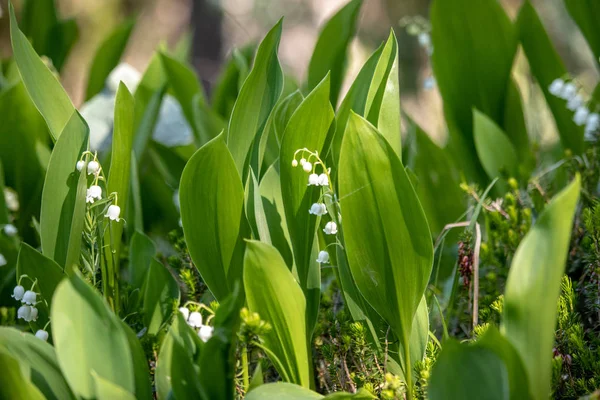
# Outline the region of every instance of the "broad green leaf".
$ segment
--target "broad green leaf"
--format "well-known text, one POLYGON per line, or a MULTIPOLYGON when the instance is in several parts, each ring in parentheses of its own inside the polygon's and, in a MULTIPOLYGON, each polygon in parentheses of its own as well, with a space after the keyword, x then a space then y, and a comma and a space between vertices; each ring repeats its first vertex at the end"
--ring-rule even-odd
POLYGON ((197 96, 198 106, 205 105, 206 101, 203 89, 194 71, 183 63, 163 53, 162 52, 161 57, 162 64, 168 79, 169 84, 182 108, 183 113, 189 124, 192 128, 195 136, 196 144, 199 146, 206 142, 202 137, 195 122, 195 109, 194 100, 197 96))
POLYGON ((60 265, 65 266, 71 235, 81 236, 81 232, 71 232, 73 222, 82 217, 80 213, 74 214, 78 199, 78 185, 81 174, 74 168, 83 151, 88 149, 88 129, 79 113, 75 112, 64 129, 52 152, 42 194, 42 205, 40 218, 42 251, 44 255, 55 260, 60 265))
POLYGON ((2 370, 2 374, 0 374, 0 397, 6 399, 16 399, 39 400, 45 399, 44 395, 33 384, 28 376, 24 376, 23 365, 18 359, 10 354, 2 347, 0 347, 0 370, 2 370))
POLYGON ((11 39, 14 57, 26 88, 32 100, 46 121, 52 137, 57 140, 65 127, 73 117, 75 109, 71 101, 56 77, 38 56, 26 37, 18 28, 12 4, 9 4, 11 39))
POLYGON ((131 34, 135 25, 135 20, 127 20, 119 25, 103 40, 94 56, 89 73, 85 97, 86 101, 102 91, 106 80, 112 71, 118 64, 126 48, 131 34))
POLYGON ((135 400, 136 398, 132 393, 104 378, 95 373, 95 371, 91 372, 94 381, 95 389, 96 399, 101 400, 111 400, 115 399, 126 400, 135 400))
POLYGON ((583 128, 576 126, 572 119, 572 112, 566 108, 565 101, 549 93, 548 88, 553 81, 566 75, 567 71, 560 57, 554 48, 537 13, 531 3, 527 0, 522 4, 516 23, 519 32, 521 44, 526 55, 533 75, 539 83, 548 104, 554 116, 562 145, 566 149, 570 149, 578 155, 583 149, 583 128))
POLYGON ((279 21, 265 37, 258 48, 253 67, 245 81, 241 89, 233 109, 227 132, 227 143, 240 176, 243 176, 244 168, 248 154, 254 140, 261 134, 268 117, 281 95, 283 87, 283 74, 277 56, 277 51, 282 29, 282 21, 279 21))
MULTIPOLYGON (((86 170, 82 168, 82 169, 79 173, 74 175, 77 177, 74 201, 73 213, 71 222, 67 252, 64 265, 65 271, 69 275, 78 267, 81 255, 81 246, 83 239, 83 235, 82 235, 85 223, 87 183, 87 175, 86 170)), ((85 168, 87 168, 87 164, 84 164, 85 168)))
POLYGON ((23 33, 31 42, 33 47, 38 54, 44 55, 48 55, 49 42, 52 38, 52 31, 54 27, 58 22, 58 18, 54 0, 25 0, 21 13, 21 28, 23 33))
POLYGON ((129 282, 134 288, 141 289, 149 269, 152 260, 156 253, 156 249, 154 244, 151 239, 142 232, 136 231, 131 238, 129 250, 129 282))
MULTIPOLYGON (((114 114, 114 123, 111 158, 106 195, 110 196, 114 192, 117 196, 115 203, 121 208, 121 216, 126 215, 127 211, 130 183, 131 161, 133 147, 134 99, 122 81, 117 89, 114 114)), ((109 221, 109 228, 104 235, 104 242, 106 246, 105 255, 109 268, 119 271, 119 266, 121 243, 124 222, 118 221, 109 221)))
POLYGON ((347 51, 350 43, 355 34, 355 28, 361 5, 363 0, 351 0, 326 22, 320 33, 308 67, 308 91, 313 90, 329 73, 331 82, 330 100, 333 107, 337 105, 338 96, 344 79, 347 60, 347 51))
POLYGON ((6 185, 15 189, 19 197, 20 207, 18 218, 13 224, 18 228, 21 236, 26 241, 32 244, 36 242, 33 230, 30 225, 32 217, 38 218, 41 205, 41 190, 43 186, 45 171, 50 154, 46 124, 30 99, 22 82, 19 82, 0 93, 0 110, 2 110, 2 122, 0 126, 0 156, 4 170, 6 185))
POLYGON ((565 4, 572 18, 576 22, 587 41, 595 57, 596 64, 600 62, 600 35, 598 31, 598 26, 600 11, 600 3, 594 0, 564 0, 565 4))
POLYGON ((2 327, 0 330, 0 348, 2 348, 13 357, 19 360, 22 367, 26 367, 31 370, 31 383, 37 387, 47 399, 54 400, 71 399, 75 398, 60 370, 54 349, 51 345, 39 339, 31 334, 20 332, 14 328, 2 327))
POLYGON ((524 115, 523 104, 519 88, 514 78, 512 78, 508 86, 507 90, 504 120, 504 132, 510 140, 515 149, 520 162, 525 165, 520 165, 522 172, 527 172, 534 167, 533 156, 531 149, 524 115))
POLYGON ((130 392, 135 393, 135 380, 131 352, 126 334, 123 330, 119 318, 113 314, 97 292, 75 274, 71 279, 62 281, 56 289, 51 310, 52 332, 58 360, 67 381, 77 396, 91 399, 95 394, 95 387, 92 371, 115 384, 130 392))
POLYGON ((406 173, 396 153, 379 132, 364 119, 356 114, 351 114, 342 145, 339 168, 339 193, 343 229, 349 266, 357 286, 366 300, 387 322, 403 344, 406 351, 409 344, 414 316, 420 303, 432 269, 433 253, 430 231, 422 208, 406 173))
POLYGON ((492 179, 498 177, 515 177, 517 173, 519 163, 515 148, 500 127, 496 124, 487 116, 474 108, 473 112, 474 138, 476 150, 481 163, 488 176, 492 179))
POLYGON ((560 294, 560 286, 569 250, 573 219, 580 191, 580 179, 578 175, 573 182, 556 196, 540 215, 535 224, 519 245, 513 258, 505 289, 504 302, 503 325, 505 335, 518 351, 523 360, 530 385, 530 391, 534 399, 547 399, 551 394, 552 371, 552 352, 557 309, 556 305, 560 294))
POLYGON ((500 357, 491 349, 474 345, 459 344, 456 340, 447 340, 432 370, 432 375, 428 389, 429 399, 434 400, 442 399, 465 400, 477 399, 506 400, 510 399, 509 374, 506 366, 500 357))
POLYGON ((221 74, 215 83, 212 98, 212 105, 215 112, 223 118, 229 120, 233 108, 239 93, 240 88, 248 75, 249 68, 255 51, 255 47, 251 45, 240 49, 233 49, 230 56, 224 66, 221 74))
POLYGON ((412 163, 412 167, 418 179, 416 190, 426 215, 432 234, 436 235, 440 233, 446 224, 454 222, 461 216, 465 209, 464 193, 460 188, 460 178, 459 171, 452 159, 448 154, 447 149, 438 147, 420 127, 416 127, 414 146, 414 159, 412 163))
POLYGON ((61 280, 66 277, 61 268, 55 261, 43 255, 26 243, 22 243, 19 252, 17 263, 17 275, 20 276, 26 274, 32 279, 37 281, 36 291, 41 295, 41 299, 47 301, 50 307, 53 298, 54 292, 61 280))
POLYGON ((148 329, 148 334, 157 335, 164 323, 171 317, 174 308, 174 304, 178 303, 180 294, 178 285, 174 278, 164 265, 155 259, 151 259, 144 286, 144 300, 143 304, 144 322, 148 329))
MULTIPOLYGON (((308 186, 308 174, 300 168, 293 167, 291 163, 294 158, 299 159, 303 154, 294 155, 298 149, 306 148, 322 154, 325 141, 334 117, 333 110, 329 102, 329 79, 327 75, 323 80, 305 99, 298 107, 290 119, 283 135, 280 156, 280 182, 286 220, 291 240, 295 263, 300 285, 306 296, 307 304, 308 332, 312 333, 314 318, 319 308, 320 290, 320 282, 313 281, 316 277, 316 270, 320 267, 312 253, 317 224, 319 217, 309 214, 310 206, 320 200, 320 187, 308 186)), ((318 166, 315 171, 323 172, 322 166, 318 166)))
POLYGON ((366 388, 360 388, 356 393, 352 394, 345 392, 338 392, 330 394, 324 397, 325 400, 368 400, 377 399, 377 397, 369 392, 366 388))
POLYGON ((262 320, 269 322, 273 328, 264 337, 264 346, 270 350, 269 357, 284 380, 307 388, 311 386, 310 369, 312 364, 308 350, 306 320, 305 322, 306 301, 302 290, 287 267, 284 261, 275 248, 270 245, 255 241, 248 241, 244 261, 244 284, 249 309, 260 314, 262 320))
POLYGON ((240 231, 244 199, 244 190, 233 159, 226 146, 222 134, 198 150, 188 162, 182 174, 179 194, 183 229, 190 254, 204 281, 214 296, 219 300, 224 299, 231 290, 233 282, 241 280, 242 274, 242 266, 232 262, 240 231))
POLYGON ((258 182, 253 170, 250 169, 245 189, 245 207, 246 217, 252 230, 253 238, 266 243, 271 244, 270 232, 259 188, 258 182))
POLYGON ((393 30, 391 30, 389 37, 383 48, 376 67, 373 73, 372 81, 369 88, 364 117, 375 126, 378 130, 385 138, 400 158, 402 157, 400 126, 400 91, 398 79, 398 44, 393 30))
POLYGON ((152 399, 152 389, 150 385, 150 378, 148 361, 144 350, 141 343, 136 334, 122 319, 121 322, 121 326, 126 335, 131 352, 134 372, 135 386, 135 394, 138 399, 152 399))
POLYGON ((272 383, 261 385, 248 393, 245 398, 247 400, 318 400, 325 397, 309 389, 290 383, 278 382, 276 383, 272 383))
POLYGON ((73 17, 59 22, 55 25, 53 27, 49 41, 48 55, 57 71, 60 73, 69 53, 79 37, 79 30, 77 22, 73 17))
POLYGON ((283 201, 281 191, 280 177, 275 165, 271 165, 268 169, 260 183, 260 192, 264 210, 267 221, 267 226, 269 230, 270 242, 279 252, 285 261, 291 271, 294 263, 290 242, 289 233, 285 217, 283 201))
POLYGON ((194 118, 193 125, 198 132, 200 143, 202 146, 220 134, 226 127, 226 121, 205 103, 200 95, 196 95, 192 101, 193 105, 192 109, 194 118))

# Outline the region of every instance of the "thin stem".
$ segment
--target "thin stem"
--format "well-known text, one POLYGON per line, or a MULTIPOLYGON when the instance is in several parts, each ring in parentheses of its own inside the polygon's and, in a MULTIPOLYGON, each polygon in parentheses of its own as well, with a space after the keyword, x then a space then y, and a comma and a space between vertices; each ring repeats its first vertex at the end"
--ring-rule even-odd
POLYGON ((244 392, 247 393, 249 386, 248 355, 248 350, 246 346, 243 346, 242 351, 242 362, 243 382, 244 392))
POLYGON ((413 392, 412 381, 412 371, 410 355, 410 339, 405 335, 404 342, 405 368, 405 377, 407 388, 407 393, 406 400, 413 400, 412 390, 413 392))
POLYGON ((473 257, 473 266, 474 270, 473 285, 473 330, 478 324, 478 308, 479 286, 479 259, 481 243, 481 231, 479 223, 476 223, 475 226, 476 235, 475 236, 475 243, 473 257))

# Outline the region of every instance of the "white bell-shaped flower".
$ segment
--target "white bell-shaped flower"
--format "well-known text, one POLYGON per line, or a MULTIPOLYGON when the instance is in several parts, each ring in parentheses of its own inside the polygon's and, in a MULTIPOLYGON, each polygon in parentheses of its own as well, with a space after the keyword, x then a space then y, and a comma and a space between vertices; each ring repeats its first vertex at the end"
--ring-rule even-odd
POLYGON ((334 221, 331 221, 326 224, 324 229, 323 230, 325 234, 329 235, 333 235, 337 234, 338 230, 337 225, 334 221))
POLYGON ((573 119, 576 125, 581 126, 585 124, 587 120, 589 113, 589 112, 588 108, 584 106, 579 106, 575 112, 573 119))
POLYGON ((18 285, 13 290, 13 294, 10 296, 19 301, 22 300, 25 292, 24 286, 18 285))
POLYGON ((321 186, 328 186, 329 184, 328 178, 327 174, 323 173, 321 173, 318 178, 318 185, 321 186))
POLYGON ((106 217, 107 217, 111 220, 118 221, 116 222, 120 221, 120 218, 119 218, 121 210, 119 206, 115 205, 110 205, 105 216, 106 217))
POLYGON ((203 342, 207 342, 212 336, 214 331, 214 328, 210 326, 206 325, 202 325, 199 330, 198 335, 203 342))
POLYGON ((36 293, 30 290, 29 290, 25 292, 22 299, 22 302, 26 304, 33 305, 36 303, 37 295, 36 293))
POLYGON ((570 83, 566 83, 563 87, 562 90, 558 96, 566 100, 568 100, 575 96, 577 93, 577 88, 573 83, 569 82, 570 83))
POLYGON ((17 318, 19 319, 23 319, 26 321, 28 321, 31 313, 31 307, 27 305, 22 305, 17 311, 17 318))
POLYGON ((49 336, 48 332, 40 329, 41 330, 37 330, 35 334, 36 337, 44 341, 47 341, 49 336))
POLYGON ((583 100, 581 96, 579 95, 575 95, 568 100, 567 104, 567 108, 572 111, 574 111, 578 108, 583 105, 583 100))
POLYGON ((15 236, 18 232, 17 228, 14 225, 10 224, 6 224, 4 227, 4 233, 8 236, 15 236))
POLYGON ((86 202, 89 203, 94 203, 95 200, 100 200, 102 197, 102 191, 101 187, 97 185, 94 185, 87 189, 86 198, 86 202))
POLYGON ((311 163, 307 161, 302 165, 304 171, 308 173, 312 172, 312 167, 313 169, 312 163, 311 163))
POLYGON ((295 158, 292 162, 292 167, 296 167, 298 166, 298 162, 295 158))
POLYGON ((426 90, 430 90, 434 88, 436 84, 436 81, 434 77, 432 76, 428 76, 423 82, 423 89, 426 90))
POLYGON ((586 122, 586 130, 594 131, 595 130, 599 127, 600 127, 600 114, 596 113, 592 113, 590 114, 589 114, 587 119, 586 122))
POLYGON ((192 312, 189 317, 188 322, 189 325, 193 327, 198 328, 202 326, 202 315, 198 312, 192 312))
POLYGON ((189 309, 186 307, 181 307, 180 306, 179 311, 187 322, 188 318, 189 320, 190 313, 189 309))
POLYGON ((301 166, 305 166, 303 165, 305 164, 307 160, 305 158, 301 158, 299 163, 301 166))
POLYGON ((430 46, 431 44, 431 38, 429 33, 425 32, 421 32, 418 36, 418 42, 420 46, 426 48, 430 46))
POLYGON ((81 171, 83 168, 85 164, 85 161, 81 160, 76 163, 76 167, 77 171, 81 171))
POLYGON ((313 186, 318 186, 319 184, 319 177, 318 175, 313 173, 314 174, 310 174, 308 180, 308 185, 310 186, 315 185, 313 186))
POLYGON ((96 161, 91 161, 88 163, 87 170, 88 175, 98 173, 100 169, 100 164, 96 161))
POLYGON ((316 261, 319 263, 328 263, 329 261, 329 255, 327 251, 326 251, 323 250, 319 252, 318 257, 316 261))
POLYGON ((0 267, 2 267, 6 265, 7 263, 7 261, 4 255, 0 253, 0 267))
POLYGON ((29 319, 29 321, 36 321, 38 316, 38 309, 35 307, 31 307, 29 319))
POLYGON ((323 203, 313 203, 309 211, 310 214, 320 216, 327 214, 327 209, 325 204, 323 203))
POLYGON ((563 79, 560 78, 556 78, 550 85, 548 89, 551 94, 555 96, 560 96, 562 92, 565 85, 565 83, 563 79))

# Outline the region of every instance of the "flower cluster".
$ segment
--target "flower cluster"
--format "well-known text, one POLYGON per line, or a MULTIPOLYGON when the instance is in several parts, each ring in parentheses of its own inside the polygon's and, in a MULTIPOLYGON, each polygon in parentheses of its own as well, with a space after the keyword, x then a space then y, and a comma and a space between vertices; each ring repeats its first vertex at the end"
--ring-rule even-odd
MULTIPOLYGON (((97 159, 97 155, 87 151, 82 154, 82 155, 80 160, 76 163, 76 169, 81 172, 85 166, 84 156, 89 155, 93 157, 93 159, 87 163, 87 175, 93 175, 93 184, 87 189, 86 196, 86 203, 92 204, 103 199, 103 194, 101 186, 99 185, 99 181, 105 179, 102 175, 102 167, 97 159)), ((118 222, 120 221, 120 207, 116 204, 117 200, 117 196, 114 192, 114 200, 115 204, 111 204, 106 211, 105 217, 118 222)))
POLYGON ((593 135, 600 127, 600 115, 597 111, 592 112, 588 104, 585 103, 584 99, 575 83, 571 81, 567 82, 561 78, 557 78, 549 86, 548 91, 553 95, 566 101, 567 101, 566 107, 570 110, 574 112, 573 121, 579 126, 585 126, 585 138, 588 140, 593 140, 593 135))
MULTIPOLYGON (((333 190, 330 184, 330 169, 327 168, 317 151, 312 151, 305 148, 296 151, 292 163, 292 167, 296 167, 300 165, 305 172, 309 174, 307 186, 314 186, 321 187, 323 191, 318 202, 312 204, 309 210, 309 214, 320 217, 329 214, 327 205, 321 200, 325 198, 332 199, 333 190), (319 175, 316 170, 318 165, 322 171, 319 175), (299 161, 296 158, 298 154, 302 155, 299 161)), ((336 235, 338 231, 337 223, 333 220, 326 223, 323 232, 327 235, 336 235)), ((326 250, 321 250, 316 261, 321 264, 329 263, 329 254, 326 250)))
MULTIPOLYGON (((21 302, 21 305, 17 311, 17 318, 22 319, 27 322, 35 322, 38 317, 38 308, 35 306, 41 302, 38 299, 38 294, 34 290, 38 280, 34 281, 30 289, 26 291, 20 282, 24 278, 29 278, 24 274, 19 280, 18 284, 14 287, 12 297, 16 300, 21 302)), ((36 332, 35 336, 45 341, 48 339, 48 332, 43 329, 41 329, 36 332)))
MULTIPOLYGON (((197 330, 198 335, 203 342, 207 342, 212 336, 214 332, 214 327, 208 325, 203 324, 203 317, 199 311, 195 311, 191 312, 188 308, 184 306, 179 308, 179 312, 182 314, 188 325, 197 330)), ((213 312, 205 306, 200 304, 201 307, 213 312)), ((212 315, 206 320, 207 324, 211 319, 212 315)))

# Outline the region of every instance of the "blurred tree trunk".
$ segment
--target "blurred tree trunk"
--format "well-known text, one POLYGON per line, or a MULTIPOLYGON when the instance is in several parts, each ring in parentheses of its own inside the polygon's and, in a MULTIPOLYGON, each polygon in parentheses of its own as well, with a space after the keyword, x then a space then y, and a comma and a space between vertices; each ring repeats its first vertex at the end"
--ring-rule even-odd
POLYGON ((223 44, 222 29, 222 11, 218 0, 193 0, 193 6, 191 22, 191 28, 193 32, 192 48, 191 52, 192 56, 191 62, 198 72, 206 91, 210 94, 213 85, 217 77, 222 61, 222 48, 223 44))

